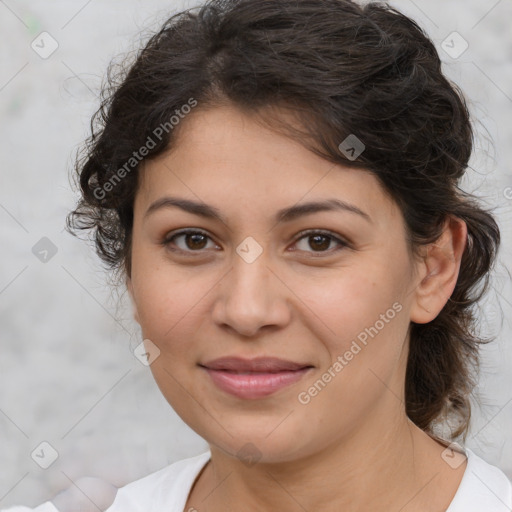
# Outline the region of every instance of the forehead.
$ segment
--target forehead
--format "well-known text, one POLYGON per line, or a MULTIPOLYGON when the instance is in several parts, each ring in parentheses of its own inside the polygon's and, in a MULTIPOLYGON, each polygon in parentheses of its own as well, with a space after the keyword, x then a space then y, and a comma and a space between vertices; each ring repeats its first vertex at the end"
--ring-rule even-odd
POLYGON ((139 189, 136 200, 140 205, 151 203, 166 193, 179 194, 214 205, 223 210, 233 206, 259 210, 278 209, 298 202, 334 197, 355 204, 373 216, 397 216, 397 207, 372 172, 333 163, 315 154, 296 141, 262 125, 256 117, 242 112, 234 107, 225 106, 206 110, 197 109, 194 113, 183 120, 171 150, 145 163, 140 171, 139 189))

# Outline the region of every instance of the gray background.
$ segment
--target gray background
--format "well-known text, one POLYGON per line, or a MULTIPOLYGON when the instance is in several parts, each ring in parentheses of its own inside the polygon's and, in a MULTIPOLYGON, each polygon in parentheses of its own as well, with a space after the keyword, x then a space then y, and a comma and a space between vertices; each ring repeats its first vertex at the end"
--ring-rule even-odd
MULTIPOLYGON (((19 503, 33 506, 49 498, 80 476, 99 476, 119 486, 181 458, 204 452, 208 445, 182 423, 161 396, 149 372, 131 353, 141 339, 125 294, 109 290, 101 266, 91 248, 63 231, 65 216, 76 200, 68 179, 75 150, 88 134, 88 122, 97 105, 100 83, 111 58, 139 47, 140 40, 171 13, 196 2, 151 0, 55 1, 0 0, 0 150, 0 350, 0 508, 19 503), (49 469, 41 469, 29 455, 44 440, 57 450, 59 457, 49 469), (30 46, 43 30, 51 34, 60 47, 48 58, 43 60, 30 46), (51 240, 58 252, 44 264, 31 250, 44 236, 51 240)), ((494 1, 400 0, 392 3, 418 21, 437 44, 448 75, 464 89, 478 126, 477 148, 465 188, 485 197, 485 205, 495 208, 504 236, 500 265, 496 269, 492 290, 480 314, 483 333, 498 335, 498 340, 484 350, 479 390, 481 405, 475 408, 473 426, 468 445, 486 460, 501 467, 512 479, 512 358, 511 327, 512 291, 503 255, 511 252, 512 163, 512 88, 512 30, 512 3, 508 0, 494 1), (442 41, 455 30, 470 44, 459 58, 452 58, 442 49, 442 41)))

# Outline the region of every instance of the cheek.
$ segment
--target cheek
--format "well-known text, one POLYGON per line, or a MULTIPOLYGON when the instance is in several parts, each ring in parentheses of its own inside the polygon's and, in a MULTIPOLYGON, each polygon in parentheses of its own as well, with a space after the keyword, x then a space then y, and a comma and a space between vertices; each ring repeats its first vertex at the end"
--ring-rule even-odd
MULTIPOLYGON (((395 383, 402 380, 401 354, 408 325, 406 310, 396 283, 382 279, 379 283, 366 273, 351 276, 341 279, 321 293, 311 294, 312 308, 329 328, 329 335, 320 337, 328 355, 323 358, 320 370, 301 387, 298 407, 308 418, 308 427, 322 429, 326 435, 335 437, 356 427, 360 421, 378 408, 378 404, 390 397, 392 401, 401 394, 399 389, 390 393, 395 387, 395 383), (344 419, 340 424, 340 413, 344 419)), ((318 327, 317 336, 327 331, 322 327, 318 327)))
MULTIPOLYGON (((390 277, 389 272, 384 272, 380 269, 373 270, 367 266, 358 270, 354 268, 346 271, 342 271, 336 279, 326 279, 322 286, 318 286, 318 281, 308 284, 303 288, 304 296, 311 310, 325 326, 330 334, 330 352, 343 353, 350 341, 378 322, 377 328, 383 331, 389 329, 382 329, 380 315, 390 309, 395 302, 399 302, 402 298, 399 292, 400 288, 390 277)), ((391 310, 388 316, 394 317, 395 310, 391 310)))
POLYGON ((141 251, 133 261, 132 280, 135 293, 139 320, 144 337, 156 341, 161 350, 168 348, 172 341, 179 337, 186 336, 188 331, 197 327, 201 318, 200 311, 204 301, 208 299, 208 292, 214 284, 214 278, 204 273, 202 276, 194 275, 190 269, 185 271, 177 266, 172 265, 159 254, 141 251))
POLYGON ((202 309, 211 285, 207 286, 199 279, 193 280, 184 277, 171 269, 161 270, 156 268, 151 272, 143 272, 133 279, 137 286, 139 319, 143 338, 151 340, 160 349, 160 356, 152 363, 150 368, 156 382, 162 393, 171 405, 185 421, 188 416, 187 410, 190 406, 190 393, 195 387, 190 370, 196 363, 197 351, 196 342, 199 338, 198 334, 204 329, 205 313, 202 309))
POLYGON ((316 315, 316 333, 325 347, 328 355, 322 362, 322 372, 330 371, 331 375, 325 375, 330 392, 321 391, 323 396, 317 403, 327 407, 330 399, 339 400, 349 406, 355 406, 354 399, 362 407, 364 401, 369 402, 383 390, 382 381, 389 383, 400 370, 400 356, 405 342, 409 323, 406 299, 403 266, 398 258, 394 267, 366 264, 358 268, 354 267, 340 273, 339 279, 326 280, 323 287, 311 286, 306 290, 310 310, 316 314, 308 316, 312 319, 316 315))

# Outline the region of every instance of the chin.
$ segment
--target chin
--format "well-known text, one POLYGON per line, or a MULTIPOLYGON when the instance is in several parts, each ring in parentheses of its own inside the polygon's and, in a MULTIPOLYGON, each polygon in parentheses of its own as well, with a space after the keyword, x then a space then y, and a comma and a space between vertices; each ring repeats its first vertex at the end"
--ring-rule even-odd
POLYGON ((250 418, 245 421, 238 419, 231 422, 223 422, 224 429, 212 431, 210 425, 198 428, 191 427, 212 446, 231 456, 239 459, 249 465, 256 463, 278 463, 292 461, 307 454, 309 450, 314 451, 313 444, 316 444, 312 438, 308 444, 306 432, 299 433, 299 429, 292 422, 292 414, 286 419, 288 413, 280 414, 279 419, 261 417, 255 420, 250 418))

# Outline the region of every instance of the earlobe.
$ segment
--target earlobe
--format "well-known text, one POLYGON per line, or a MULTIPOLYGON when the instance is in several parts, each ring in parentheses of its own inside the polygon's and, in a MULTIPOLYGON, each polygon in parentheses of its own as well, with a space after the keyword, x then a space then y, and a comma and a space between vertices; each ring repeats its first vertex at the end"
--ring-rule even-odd
POLYGON ((458 279, 461 261, 467 241, 467 227, 465 222, 458 218, 451 216, 446 221, 441 235, 436 242, 428 245, 423 261, 424 274, 417 286, 415 293, 415 298, 411 310, 411 322, 424 324, 433 321, 441 311, 452 294, 458 279))
POLYGON ((130 298, 132 306, 133 311, 133 315, 136 322, 140 324, 139 318, 138 311, 135 298, 134 296, 133 285, 130 277, 126 277, 126 285, 130 298))

